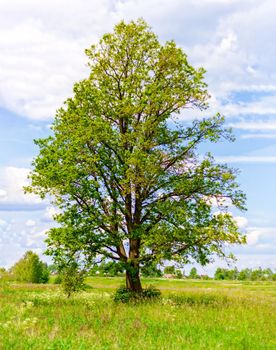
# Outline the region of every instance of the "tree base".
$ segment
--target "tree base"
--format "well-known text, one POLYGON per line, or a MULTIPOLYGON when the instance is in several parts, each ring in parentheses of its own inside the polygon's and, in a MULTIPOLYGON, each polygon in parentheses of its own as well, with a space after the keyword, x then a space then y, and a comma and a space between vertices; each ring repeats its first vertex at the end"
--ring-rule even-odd
POLYGON ((161 293, 160 290, 152 286, 150 286, 138 292, 134 291, 131 290, 123 286, 116 290, 114 297, 114 301, 116 302, 129 303, 135 303, 142 302, 159 299, 161 297, 161 293))

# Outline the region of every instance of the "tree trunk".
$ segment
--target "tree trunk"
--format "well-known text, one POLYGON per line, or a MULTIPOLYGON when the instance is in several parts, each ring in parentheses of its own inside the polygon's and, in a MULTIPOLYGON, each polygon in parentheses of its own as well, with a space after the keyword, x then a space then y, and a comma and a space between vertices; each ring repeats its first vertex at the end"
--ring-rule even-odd
POLYGON ((142 291, 142 287, 139 274, 139 265, 137 262, 133 262, 133 261, 129 263, 128 262, 126 269, 126 288, 132 291, 137 293, 141 293, 142 291))

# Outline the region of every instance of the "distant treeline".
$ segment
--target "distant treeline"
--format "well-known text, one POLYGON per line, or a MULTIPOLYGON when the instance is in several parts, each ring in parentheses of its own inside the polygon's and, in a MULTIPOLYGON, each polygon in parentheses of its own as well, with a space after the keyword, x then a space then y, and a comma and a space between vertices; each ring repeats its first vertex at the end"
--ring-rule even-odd
POLYGON ((250 269, 248 268, 240 270, 240 271, 236 268, 233 269, 217 268, 214 277, 217 280, 238 280, 245 281, 243 280, 256 281, 276 281, 276 274, 274 270, 274 272, 269 268, 263 269, 260 267, 257 269, 250 269))
MULTIPOLYGON (((187 275, 183 270, 179 269, 174 265, 162 267, 153 261, 142 266, 140 272, 143 277, 157 277, 184 279, 201 279, 206 280, 210 279, 221 280, 260 281, 276 281, 276 271, 269 268, 263 269, 260 267, 257 269, 251 269, 247 268, 239 271, 237 268, 231 269, 221 268, 217 268, 213 278, 205 274, 198 274, 197 268, 193 267, 187 275)), ((37 254, 33 253, 32 251, 28 251, 11 269, 7 270, 0 268, 0 281, 8 280, 12 280, 24 282, 39 283, 47 283, 51 274, 53 283, 61 283, 61 279, 66 280, 66 273, 59 271, 58 267, 54 265, 48 265, 40 260, 37 254)), ((86 271, 85 276, 107 276, 111 277, 116 276, 124 276, 125 270, 124 266, 121 262, 107 261, 103 261, 93 266, 90 270, 86 271)), ((77 280, 80 276, 83 281, 84 275, 83 273, 76 270, 74 274, 71 269, 69 273, 71 280, 73 277, 77 280)))
MULTIPOLYGON (((276 272, 269 268, 263 269, 260 267, 257 269, 251 269, 247 268, 239 271, 237 268, 231 269, 221 268, 217 268, 214 277, 211 277, 206 274, 200 275, 195 267, 190 270, 189 274, 185 274, 182 270, 176 268, 174 265, 170 266, 166 266, 162 269, 156 263, 150 263, 141 267, 141 275, 145 277, 160 277, 175 278, 202 279, 209 280, 207 279, 224 280, 238 280, 261 281, 276 281, 276 272)), ((103 262, 100 264, 94 266, 89 272, 90 275, 109 276, 119 276, 124 274, 124 268, 122 264, 110 261, 108 262, 103 262)))

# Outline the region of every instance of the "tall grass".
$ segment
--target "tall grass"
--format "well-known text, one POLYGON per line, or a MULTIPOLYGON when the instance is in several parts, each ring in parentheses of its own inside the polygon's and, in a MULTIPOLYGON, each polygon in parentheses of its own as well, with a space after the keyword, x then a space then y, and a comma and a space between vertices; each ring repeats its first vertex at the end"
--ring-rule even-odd
POLYGON ((161 289, 163 297, 158 301, 133 305, 113 303, 112 296, 115 288, 121 284, 122 280, 118 278, 92 278, 87 281, 93 287, 69 299, 61 293, 57 285, 45 285, 4 284, 0 288, 0 349, 10 350, 25 349, 122 349, 185 349, 189 350, 208 349, 249 349, 276 349, 275 311, 276 283, 247 283, 229 283, 214 281, 206 281, 144 280, 144 285, 153 284, 161 289))

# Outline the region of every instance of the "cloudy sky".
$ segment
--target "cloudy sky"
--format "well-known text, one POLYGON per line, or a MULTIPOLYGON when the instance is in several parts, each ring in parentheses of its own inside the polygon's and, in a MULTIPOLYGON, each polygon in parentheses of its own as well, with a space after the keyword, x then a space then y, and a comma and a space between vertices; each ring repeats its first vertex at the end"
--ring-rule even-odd
MULTIPOLYGON (((234 213, 241 228, 247 233, 248 246, 233 248, 238 260, 237 267, 276 267, 276 203, 276 65, 275 24, 276 4, 274 0, 95 0, 0 0, 0 154, 0 266, 10 267, 26 250, 31 249, 42 255, 44 247, 45 230, 53 224, 52 217, 54 210, 50 205, 22 192, 32 159, 38 152, 33 143, 33 139, 47 136, 56 110, 72 92, 73 83, 87 76, 88 70, 84 49, 95 43, 105 33, 111 31, 114 25, 122 19, 129 20, 143 17, 157 34, 162 42, 173 39, 186 51, 191 64, 197 67, 202 66, 207 70, 206 78, 211 96, 210 107, 206 115, 211 115, 218 111, 226 116, 226 124, 232 127, 236 136, 236 142, 231 144, 205 145, 203 151, 212 151, 219 162, 225 162, 241 170, 238 180, 248 197, 246 213, 234 213)), ((220 261, 215 265, 206 267, 203 271, 211 273, 220 261)), ((193 116, 189 113, 181 116, 185 122, 193 116)))

